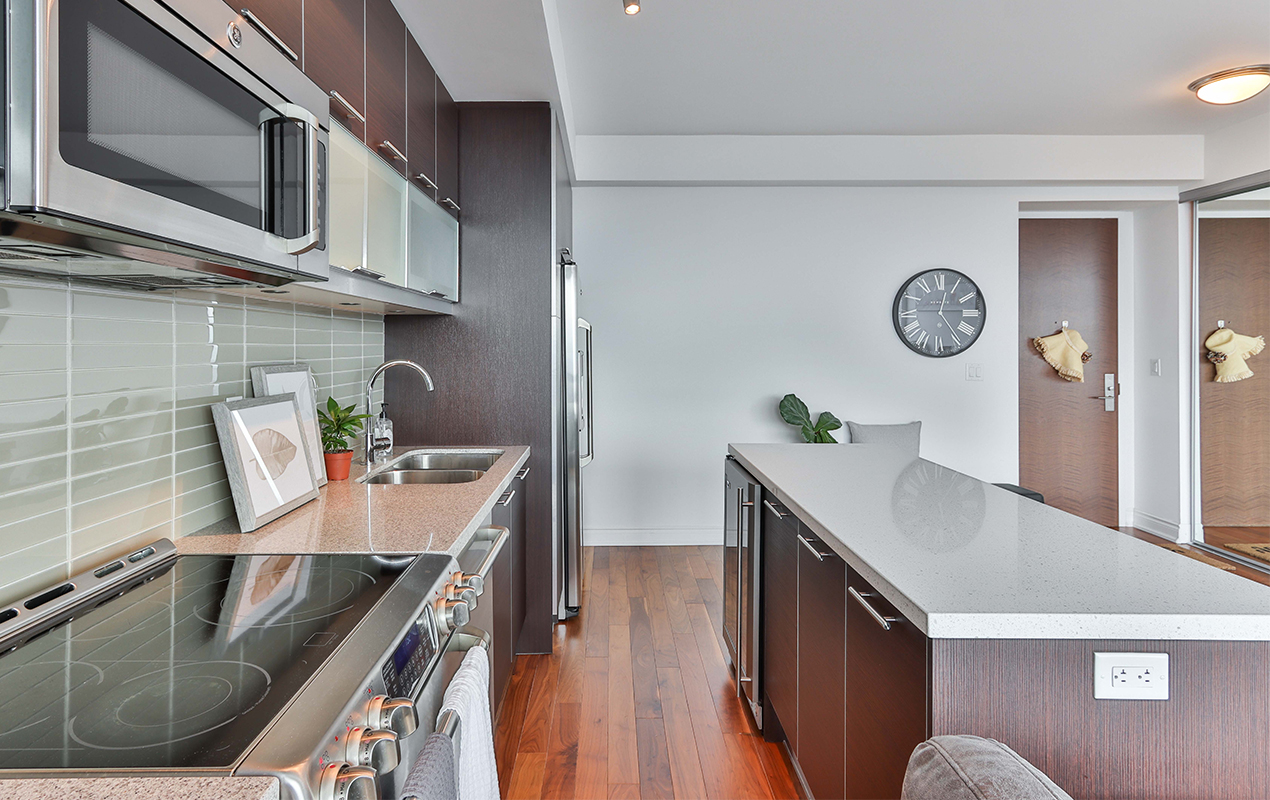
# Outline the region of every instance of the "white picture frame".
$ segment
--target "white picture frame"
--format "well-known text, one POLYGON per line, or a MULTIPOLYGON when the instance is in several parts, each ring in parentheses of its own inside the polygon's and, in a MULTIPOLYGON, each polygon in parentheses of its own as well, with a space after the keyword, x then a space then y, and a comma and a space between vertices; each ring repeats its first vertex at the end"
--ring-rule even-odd
POLYGON ((301 363, 253 366, 250 371, 253 393, 256 398, 292 393, 296 395, 303 430, 307 439, 309 456, 316 482, 319 487, 326 485, 327 479, 317 412, 315 380, 309 365, 301 363))
POLYGON ((252 531, 319 496, 295 395, 288 393, 282 395, 212 404, 212 413, 223 456, 236 511, 242 532, 252 531))

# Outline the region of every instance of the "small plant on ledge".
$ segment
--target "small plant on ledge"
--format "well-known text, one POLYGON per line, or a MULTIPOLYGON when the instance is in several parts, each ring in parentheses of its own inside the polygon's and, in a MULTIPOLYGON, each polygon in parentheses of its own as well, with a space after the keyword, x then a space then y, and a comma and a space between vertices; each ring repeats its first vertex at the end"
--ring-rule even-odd
POLYGON ((356 406, 341 407, 334 397, 329 397, 324 410, 320 404, 317 408, 327 476, 330 481, 346 480, 349 475, 353 452, 349 445, 349 439, 354 437, 363 429, 363 421, 372 415, 355 413, 356 406))
POLYGON ((829 411, 823 411, 813 424, 808 407, 795 395, 791 393, 783 397, 779 405, 779 412, 784 422, 799 428, 804 440, 808 443, 838 443, 830 432, 842 428, 842 422, 829 411))

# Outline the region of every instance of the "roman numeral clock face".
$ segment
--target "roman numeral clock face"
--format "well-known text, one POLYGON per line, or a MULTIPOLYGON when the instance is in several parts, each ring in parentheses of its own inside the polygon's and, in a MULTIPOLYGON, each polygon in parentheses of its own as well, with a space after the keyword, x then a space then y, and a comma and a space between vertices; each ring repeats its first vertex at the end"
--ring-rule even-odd
POLYGON ((953 356, 965 351, 976 341, 984 325, 986 310, 985 302, 977 285, 962 273, 952 270, 932 270, 915 275, 897 293, 893 306, 893 321, 897 333, 906 346, 920 355, 937 358, 953 356))

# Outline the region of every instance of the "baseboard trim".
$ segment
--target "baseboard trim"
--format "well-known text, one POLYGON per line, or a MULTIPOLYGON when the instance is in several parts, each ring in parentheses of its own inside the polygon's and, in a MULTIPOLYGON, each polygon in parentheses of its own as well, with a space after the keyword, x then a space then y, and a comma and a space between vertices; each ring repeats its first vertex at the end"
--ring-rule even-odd
POLYGON ((1133 526, 1148 533, 1176 542, 1182 542, 1180 523, 1171 522, 1139 510, 1135 510, 1133 526))
POLYGON ((721 528, 689 528, 607 529, 585 528, 583 538, 585 546, 683 546, 722 545, 723 533, 721 528))

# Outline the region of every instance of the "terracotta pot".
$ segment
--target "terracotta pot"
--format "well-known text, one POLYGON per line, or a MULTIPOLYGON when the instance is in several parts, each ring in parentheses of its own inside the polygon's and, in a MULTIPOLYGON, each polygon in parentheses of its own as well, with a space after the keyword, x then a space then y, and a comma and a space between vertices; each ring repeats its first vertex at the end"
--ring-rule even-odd
POLYGON ((324 453, 325 467, 328 480, 333 481, 347 480, 349 476, 353 452, 350 450, 336 453, 324 453))

